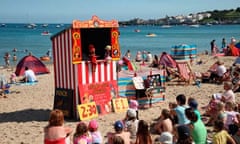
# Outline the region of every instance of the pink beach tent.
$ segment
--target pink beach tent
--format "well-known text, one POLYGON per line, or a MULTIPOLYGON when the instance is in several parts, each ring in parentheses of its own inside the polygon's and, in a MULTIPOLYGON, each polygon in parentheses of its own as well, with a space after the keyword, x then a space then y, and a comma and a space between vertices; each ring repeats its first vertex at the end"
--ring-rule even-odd
POLYGON ((49 71, 47 67, 46 68, 45 64, 40 61, 37 57, 30 55, 23 57, 19 62, 16 67, 15 75, 20 76, 24 74, 25 68, 25 67, 29 67, 28 68, 33 70, 37 76, 39 74, 44 74, 49 73, 49 71))

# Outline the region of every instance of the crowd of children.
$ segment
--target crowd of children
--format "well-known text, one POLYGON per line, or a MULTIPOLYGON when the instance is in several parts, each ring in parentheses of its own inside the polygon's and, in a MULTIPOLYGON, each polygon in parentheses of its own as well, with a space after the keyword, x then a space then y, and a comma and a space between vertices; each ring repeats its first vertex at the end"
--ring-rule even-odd
MULTIPOLYGON (((100 144, 104 143, 111 144, 152 144, 156 143, 165 144, 206 144, 210 143, 215 144, 225 144, 229 143, 234 144, 240 143, 240 114, 236 109, 234 96, 225 94, 231 90, 231 85, 226 81, 223 86, 226 91, 221 94, 213 94, 212 98, 207 106, 203 107, 206 111, 205 115, 211 116, 206 124, 202 119, 202 115, 198 109, 198 104, 197 100, 191 97, 187 98, 184 94, 179 94, 176 98, 176 102, 172 102, 169 104, 169 108, 162 109, 161 113, 151 130, 150 124, 143 119, 138 119, 138 106, 137 101, 131 100, 130 107, 126 112, 126 116, 120 120, 116 120, 113 126, 114 130, 107 133, 107 141, 104 142, 102 134, 98 129, 98 124, 97 120, 91 120, 88 124, 82 121, 77 124, 72 140, 72 144, 100 144), (213 126, 212 138, 209 138, 206 126, 213 126), (151 133, 153 129, 158 136, 157 138, 153 139, 151 133)), ((60 144, 70 143, 69 135, 75 130, 63 125, 64 119, 62 111, 58 110, 53 110, 50 115, 49 124, 44 129, 44 144, 52 144, 56 142, 60 144)))
MULTIPOLYGON (((104 143, 111 144, 151 144, 155 143, 166 144, 226 144, 240 144, 240 120, 239 107, 235 99, 235 94, 233 90, 234 87, 232 81, 228 81, 223 83, 223 87, 224 91, 221 93, 214 93, 210 101, 206 106, 202 107, 205 112, 201 114, 198 108, 198 103, 196 99, 192 97, 187 97, 183 94, 178 95, 175 102, 170 102, 168 108, 163 108, 160 115, 157 119, 157 121, 153 126, 143 119, 139 117, 138 104, 137 100, 130 100, 129 107, 124 118, 116 121, 113 126, 115 130, 107 133, 107 140, 105 143, 101 133, 98 129, 98 122, 95 120, 91 120, 88 125, 84 122, 78 123, 72 139, 72 144, 100 144, 104 143), (154 139, 152 137, 152 131, 159 136, 154 139), (207 131, 207 127, 212 127, 214 131, 207 131), (206 116, 208 117, 206 123, 203 118, 206 116), (210 138, 208 134, 212 135, 210 138)), ((50 115, 49 123, 44 130, 45 135, 44 138, 45 144, 49 144, 57 140, 62 141, 66 141, 68 136, 73 130, 63 125, 63 115, 61 111, 57 110, 53 110, 50 115)))

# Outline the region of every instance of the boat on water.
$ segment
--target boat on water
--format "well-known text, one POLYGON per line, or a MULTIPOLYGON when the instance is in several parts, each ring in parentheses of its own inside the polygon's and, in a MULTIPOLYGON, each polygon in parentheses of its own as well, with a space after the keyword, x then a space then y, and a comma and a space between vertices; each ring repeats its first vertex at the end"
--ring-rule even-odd
POLYGON ((6 27, 6 24, 1 24, 1 27, 6 27))
POLYGON ((41 35, 46 36, 50 35, 53 34, 48 31, 43 31, 41 34, 41 35))
POLYGON ((157 35, 153 33, 148 33, 148 34, 144 36, 148 37, 156 37, 157 35))
POLYGON ((57 27, 55 28, 60 28, 62 26, 59 24, 55 26, 57 27))
POLYGON ((43 56, 39 58, 41 59, 39 60, 44 61, 50 61, 52 59, 48 56, 43 56))
POLYGON ((140 32, 140 29, 135 29, 134 32, 140 32))
POLYGON ((29 24, 24 27, 26 27, 30 29, 34 29, 38 26, 36 24, 32 23, 29 24))
POLYGON ((47 26, 48 28, 48 24, 42 24, 42 27, 46 28, 47 26))
POLYGON ((171 28, 173 26, 169 25, 162 25, 161 28, 171 28))
POLYGON ((189 27, 193 28, 197 28, 201 26, 198 24, 191 24, 193 25, 189 25, 189 27))

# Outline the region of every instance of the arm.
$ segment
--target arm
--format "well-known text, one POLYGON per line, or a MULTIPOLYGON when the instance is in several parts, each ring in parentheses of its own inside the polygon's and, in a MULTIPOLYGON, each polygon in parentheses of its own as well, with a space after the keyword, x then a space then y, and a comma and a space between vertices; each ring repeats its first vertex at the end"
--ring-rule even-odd
POLYGON ((227 133, 227 142, 230 142, 232 144, 236 144, 235 140, 229 135, 227 133))
POLYGON ((238 81, 233 87, 233 91, 234 93, 237 89, 238 90, 240 83, 240 81, 238 81))
POLYGON ((66 137, 70 135, 72 132, 72 128, 65 126, 65 129, 66 137))

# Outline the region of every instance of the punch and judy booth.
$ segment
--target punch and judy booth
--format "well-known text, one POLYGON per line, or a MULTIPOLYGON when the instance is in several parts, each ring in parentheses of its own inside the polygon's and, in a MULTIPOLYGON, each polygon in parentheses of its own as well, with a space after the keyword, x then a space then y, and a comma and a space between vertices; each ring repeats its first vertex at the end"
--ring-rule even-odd
POLYGON ((119 26, 118 22, 114 20, 107 21, 99 19, 97 16, 93 16, 92 19, 84 21, 74 20, 69 28, 65 29, 62 31, 51 37, 52 43, 55 78, 55 93, 54 108, 58 108, 63 110, 65 117, 72 118, 77 118, 79 114, 77 110, 78 105, 83 104, 89 104, 82 108, 83 116, 89 117, 96 114, 96 111, 102 115, 111 111, 111 99, 118 96, 117 73, 117 62, 120 57, 120 48, 118 40, 119 34, 118 28, 119 26), (95 102, 95 107, 90 103, 95 102))

